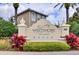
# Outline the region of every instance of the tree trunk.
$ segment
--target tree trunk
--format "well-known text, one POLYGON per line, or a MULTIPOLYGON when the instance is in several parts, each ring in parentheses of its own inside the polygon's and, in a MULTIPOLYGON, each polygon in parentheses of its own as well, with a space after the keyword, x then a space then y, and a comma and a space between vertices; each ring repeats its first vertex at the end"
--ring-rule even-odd
POLYGON ((15 7, 15 25, 17 25, 17 9, 15 7))
POLYGON ((68 25, 69 21, 69 8, 66 8, 66 22, 68 25))

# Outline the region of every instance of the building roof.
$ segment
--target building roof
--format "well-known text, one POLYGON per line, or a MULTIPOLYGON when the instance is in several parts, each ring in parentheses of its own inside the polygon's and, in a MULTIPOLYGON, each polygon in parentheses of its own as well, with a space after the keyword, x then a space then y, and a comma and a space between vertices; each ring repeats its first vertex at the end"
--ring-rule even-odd
POLYGON ((43 15, 47 17, 48 15, 45 14, 34 10, 29 8, 27 9, 26 10, 21 12, 22 13, 17 14, 17 16, 18 16, 26 12, 30 11, 43 15))

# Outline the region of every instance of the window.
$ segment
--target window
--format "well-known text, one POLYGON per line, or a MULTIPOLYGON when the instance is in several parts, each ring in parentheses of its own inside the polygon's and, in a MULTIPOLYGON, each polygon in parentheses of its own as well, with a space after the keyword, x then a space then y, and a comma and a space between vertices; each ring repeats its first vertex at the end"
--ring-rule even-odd
POLYGON ((32 21, 36 21, 36 13, 32 12, 32 21))
POLYGON ((37 14, 37 20, 40 20, 41 19, 41 15, 39 14, 37 14))
POLYGON ((42 16, 42 19, 45 19, 45 16, 42 16))

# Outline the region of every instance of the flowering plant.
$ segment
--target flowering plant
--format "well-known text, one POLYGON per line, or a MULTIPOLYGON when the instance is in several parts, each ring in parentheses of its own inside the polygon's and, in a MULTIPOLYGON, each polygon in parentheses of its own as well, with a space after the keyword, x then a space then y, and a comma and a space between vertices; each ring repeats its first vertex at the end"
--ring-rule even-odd
POLYGON ((18 36, 18 34, 13 34, 11 38, 12 46, 12 48, 20 50, 23 50, 23 46, 26 40, 24 36, 18 36))
POLYGON ((70 34, 66 36, 66 40, 67 42, 71 47, 72 48, 79 49, 79 39, 75 34, 71 33, 70 34))

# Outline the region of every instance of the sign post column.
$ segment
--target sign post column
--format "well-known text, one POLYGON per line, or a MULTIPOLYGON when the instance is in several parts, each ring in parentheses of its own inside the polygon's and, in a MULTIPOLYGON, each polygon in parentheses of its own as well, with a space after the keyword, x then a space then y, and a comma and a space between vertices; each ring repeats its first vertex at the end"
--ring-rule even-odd
POLYGON ((20 20, 20 24, 16 25, 18 26, 18 34, 24 36, 26 36, 26 27, 24 19, 23 18, 20 20))

